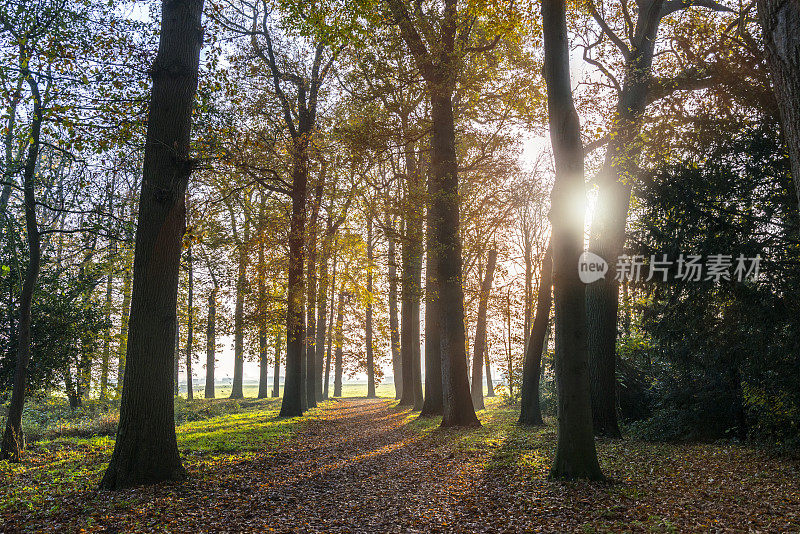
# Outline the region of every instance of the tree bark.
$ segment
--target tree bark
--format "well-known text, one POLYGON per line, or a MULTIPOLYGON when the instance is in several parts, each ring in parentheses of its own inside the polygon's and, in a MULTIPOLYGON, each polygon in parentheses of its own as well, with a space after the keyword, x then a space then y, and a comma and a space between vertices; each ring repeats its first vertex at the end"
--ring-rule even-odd
POLYGON ((162 5, 162 28, 158 53, 152 70, 153 83, 145 148, 143 179, 139 204, 134 263, 133 286, 125 376, 115 448, 101 484, 101 488, 114 489, 183 478, 187 474, 181 464, 176 441, 170 367, 172 358, 172 342, 175 334, 178 276, 182 236, 185 226, 185 192, 192 165, 188 157, 191 132, 191 115, 197 84, 200 49, 202 45, 202 0, 184 0, 179 2, 165 0, 162 5))
POLYGON ((485 409, 483 395, 483 377, 482 375, 484 356, 487 350, 486 346, 487 314, 488 301, 491 290, 497 255, 497 250, 494 246, 488 254, 487 265, 479 299, 478 316, 477 316, 472 370, 471 397, 475 410, 485 409))
POLYGON ((373 267, 373 228, 371 216, 368 216, 367 225, 367 273, 366 288, 368 296, 365 315, 366 325, 365 329, 366 345, 366 366, 368 387, 367 398, 373 398, 376 396, 373 346, 373 279, 372 273, 373 267))
POLYGON ((788 148, 791 170, 796 190, 798 203, 800 207, 800 3, 796 0, 758 0, 757 4, 759 19, 765 44, 767 61, 770 68, 774 91, 778 104, 784 138, 788 148))
POLYGON ((40 146, 41 125, 43 120, 42 104, 38 84, 26 66, 22 73, 31 89, 34 105, 31 125, 30 142, 23 175, 23 192, 27 238, 29 249, 29 258, 19 298, 19 319, 17 325, 17 355, 12 392, 0 453, 0 460, 18 461, 25 446, 25 440, 21 426, 21 419, 24 405, 28 368, 31 352, 31 313, 33 296, 40 269, 41 259, 41 238, 37 220, 35 190, 35 174, 40 146))
POLYGON ((284 392, 280 416, 285 417, 301 416, 306 406, 306 396, 304 380, 304 370, 306 359, 305 296, 304 263, 304 244, 306 220, 306 196, 308 172, 308 163, 306 149, 307 140, 304 136, 295 140, 292 176, 292 209, 289 238, 289 256, 286 329, 287 335, 286 367, 284 385, 284 392))
POLYGON ((550 133, 556 172, 551 198, 551 214, 556 336, 556 350, 555 357, 558 404, 558 438, 555 459, 550 471, 551 478, 566 479, 583 478, 598 480, 604 479, 598 463, 593 435, 588 372, 588 357, 586 345, 585 288, 578 276, 578 261, 583 249, 583 228, 585 212, 584 157, 578 119, 571 93, 565 0, 543 0, 542 9, 544 44, 544 68, 546 84, 550 133))
POLYGON ((552 297, 552 251, 549 245, 542 260, 540 272, 540 279, 534 321, 529 334, 523 365, 521 399, 521 408, 518 423, 524 425, 543 425, 539 395, 539 388, 541 372, 541 363, 549 321, 552 297))
POLYGON ((208 302, 206 337, 206 373, 204 397, 207 399, 211 399, 215 398, 215 385, 216 341, 216 297, 218 289, 215 284, 209 293, 208 302))

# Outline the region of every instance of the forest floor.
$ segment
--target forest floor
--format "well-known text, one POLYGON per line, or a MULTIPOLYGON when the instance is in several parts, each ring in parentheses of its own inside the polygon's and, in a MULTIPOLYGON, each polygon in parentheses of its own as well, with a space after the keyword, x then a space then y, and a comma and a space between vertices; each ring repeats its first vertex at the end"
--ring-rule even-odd
POLYGON ((186 481, 112 493, 95 490, 114 444, 110 437, 64 438, 39 442, 30 448, 22 464, 0 463, 0 532, 34 531, 167 532, 243 531, 372 533, 393 532, 679 532, 692 531, 775 532, 800 531, 800 464, 753 449, 731 444, 663 444, 626 440, 598 440, 601 464, 612 483, 550 482, 546 476, 555 446, 555 430, 552 423, 540 429, 522 429, 515 424, 516 410, 489 398, 488 409, 478 413, 484 425, 478 430, 442 430, 437 418, 421 419, 391 399, 344 398, 326 401, 302 419, 277 419, 278 400, 252 401, 243 411, 178 426, 179 447, 191 477, 186 481))

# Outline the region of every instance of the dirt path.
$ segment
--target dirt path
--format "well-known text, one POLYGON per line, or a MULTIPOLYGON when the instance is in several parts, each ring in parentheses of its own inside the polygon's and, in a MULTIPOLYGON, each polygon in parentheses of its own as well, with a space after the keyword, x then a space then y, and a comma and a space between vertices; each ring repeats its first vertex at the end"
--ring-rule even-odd
POLYGON ((482 411, 483 429, 466 431, 437 429, 436 421, 420 422, 407 410, 399 410, 391 399, 338 399, 311 412, 296 435, 253 455, 186 459, 193 478, 185 482, 113 493, 97 492, 74 494, 60 502, 61 512, 45 522, 29 514, 25 522, 0 525, 0 531, 77 531, 79 526, 91 531, 271 532, 381 533, 386 532, 679 532, 690 531, 775 532, 800 531, 800 492, 797 464, 742 447, 710 445, 658 445, 625 440, 599 442, 601 461, 607 474, 617 479, 613 484, 560 483, 545 479, 556 439, 552 427, 536 430, 520 429, 512 424, 513 410, 482 411))

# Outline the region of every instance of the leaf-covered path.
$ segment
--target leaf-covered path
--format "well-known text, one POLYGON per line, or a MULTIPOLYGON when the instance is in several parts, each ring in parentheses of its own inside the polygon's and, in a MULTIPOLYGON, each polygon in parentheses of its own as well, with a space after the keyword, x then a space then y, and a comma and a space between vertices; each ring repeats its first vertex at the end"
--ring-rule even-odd
POLYGON ((458 532, 609 531, 660 532, 683 531, 783 532, 800 530, 800 488, 797 465, 786 460, 765 457, 764 453, 737 446, 650 444, 625 440, 600 442, 599 449, 605 471, 617 481, 609 484, 561 483, 547 481, 546 474, 555 439, 552 427, 528 430, 513 425, 513 410, 494 406, 480 414, 485 426, 477 431, 439 430, 435 419, 420 420, 388 399, 352 399, 329 400, 304 420, 293 437, 276 441, 254 454, 213 456, 184 454, 192 477, 185 483, 130 490, 114 494, 90 490, 64 495, 57 512, 43 515, 41 510, 2 515, 4 531, 31 530, 153 531, 191 532, 216 531, 339 532, 458 532))

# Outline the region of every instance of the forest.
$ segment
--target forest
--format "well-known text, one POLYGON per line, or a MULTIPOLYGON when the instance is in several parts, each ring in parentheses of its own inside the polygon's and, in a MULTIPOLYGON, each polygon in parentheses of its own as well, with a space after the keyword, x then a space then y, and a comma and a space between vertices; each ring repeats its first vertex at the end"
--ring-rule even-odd
POLYGON ((800 0, 1 0, 0 5, 0 393, 0 532, 800 532, 800 0))

